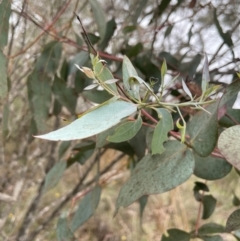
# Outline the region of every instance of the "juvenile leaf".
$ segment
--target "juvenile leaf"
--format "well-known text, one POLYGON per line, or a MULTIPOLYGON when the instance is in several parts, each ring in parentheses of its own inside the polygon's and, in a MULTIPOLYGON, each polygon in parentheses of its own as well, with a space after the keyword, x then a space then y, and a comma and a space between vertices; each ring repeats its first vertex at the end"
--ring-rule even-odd
POLYGON ((191 235, 188 233, 184 231, 177 229, 170 229, 168 230, 167 231, 167 232, 169 236, 167 236, 163 235, 161 241, 177 241, 175 240, 180 241, 190 241, 191 235))
POLYGON ((210 192, 209 191, 209 189, 207 185, 201 182, 195 182, 195 185, 193 190, 195 199, 200 202, 202 201, 204 196, 203 195, 203 194, 198 191, 210 192))
POLYGON ((128 117, 132 114, 137 111, 137 106, 133 103, 121 101, 116 101, 104 105, 94 110, 89 112, 73 122, 69 125, 57 130, 44 135, 36 136, 38 138, 56 141, 61 140, 63 141, 81 139, 86 138, 100 133, 114 126, 120 122, 122 118, 128 117))
POLYGON ((234 206, 240 206, 240 199, 236 196, 235 192, 234 195, 232 202, 234 206))
POLYGON ((201 157, 196 154, 194 154, 195 164, 194 174, 198 177, 203 179, 210 180, 215 180, 223 178, 225 176, 231 171, 232 167, 225 159, 214 157, 213 156, 201 157))
POLYGON ((189 89, 183 79, 182 80, 182 85, 183 89, 188 96, 189 96, 192 101, 193 99, 192 95, 189 89))
POLYGON ((66 217, 60 217, 57 224, 57 240, 60 241, 77 241, 77 240, 74 235, 74 234, 70 229, 68 225, 68 222, 66 217))
POLYGON ((239 139, 240 133, 240 126, 238 125, 231 127, 223 131, 219 137, 218 142, 218 147, 223 156, 224 156, 229 163, 239 170, 240 170, 240 147, 239 149, 240 143, 240 137, 239 139))
POLYGON ((191 138, 191 140, 192 146, 195 152, 200 156, 204 157, 208 156, 212 152, 216 145, 218 136, 217 114, 218 102, 215 102, 205 109, 211 113, 212 114, 210 114, 205 111, 201 111, 196 114, 188 124, 187 127, 187 131, 191 138))
POLYGON ((97 186, 94 189, 84 196, 82 200, 80 202, 77 210, 74 216, 70 226, 72 231, 74 232, 84 223, 93 215, 95 211, 98 206, 101 194, 101 187, 97 186))
POLYGON ((220 233, 224 232, 224 226, 221 225, 216 223, 206 223, 208 224, 204 224, 199 228, 198 232, 200 235, 211 234, 216 233, 220 233))
POLYGON ((201 239, 205 241, 224 241, 221 236, 217 235, 213 235, 215 236, 200 236, 201 239))
POLYGON ((202 202, 203 204, 203 212, 202 219, 206 219, 210 217, 214 211, 215 209, 217 200, 211 195, 204 195, 203 198, 202 202))
POLYGON ((52 188, 57 185, 58 181, 60 180, 65 170, 67 165, 66 161, 61 161, 57 163, 56 163, 52 169, 48 172, 45 181, 43 191, 44 193, 51 189, 52 188))
POLYGON ((140 115, 137 120, 133 121, 129 121, 121 125, 115 130, 114 134, 108 137, 107 140, 111 142, 115 142, 117 143, 126 141, 134 137, 140 129, 142 125, 142 119, 140 115))
POLYGON ((159 122, 155 128, 153 135, 151 147, 152 152, 153 156, 155 154, 161 154, 165 149, 163 145, 164 142, 168 140, 168 132, 173 129, 173 123, 171 114, 165 109, 163 108, 159 108, 155 110, 158 112, 158 113, 160 121, 159 122))
POLYGON ((229 217, 228 217, 226 225, 226 232, 231 232, 233 231, 240 230, 240 209, 235 210, 229 217))
POLYGON ((73 89, 67 88, 66 83, 63 79, 57 77, 57 75, 55 75, 55 76, 52 89, 55 96, 58 101, 69 110, 71 114, 75 114, 76 103, 77 101, 77 96, 74 92, 73 89))
POLYGON ((167 67, 166 60, 164 59, 162 64, 161 71, 161 80, 163 84, 164 82, 164 76, 166 75, 167 71, 167 67))
POLYGON ((95 20, 96 24, 97 22, 99 34, 101 38, 101 40, 102 42, 105 36, 107 23, 106 25, 106 22, 105 14, 104 12, 101 5, 100 4, 97 0, 89 0, 89 2, 91 6, 95 20))
POLYGON ((174 188, 184 182, 190 177, 193 172, 194 166, 194 162, 192 152, 188 150, 186 146, 176 141, 170 141, 165 144, 166 151, 159 155, 155 155, 153 156, 149 154, 143 157, 134 169, 130 178, 122 187, 117 200, 115 215, 121 206, 125 207, 129 205, 144 195, 147 195, 166 192, 174 188))
POLYGON ((130 89, 129 78, 133 76, 138 76, 138 75, 137 71, 136 71, 128 57, 124 55, 123 60, 122 70, 123 72, 123 82, 124 86, 128 92, 129 90, 130 92, 130 89))

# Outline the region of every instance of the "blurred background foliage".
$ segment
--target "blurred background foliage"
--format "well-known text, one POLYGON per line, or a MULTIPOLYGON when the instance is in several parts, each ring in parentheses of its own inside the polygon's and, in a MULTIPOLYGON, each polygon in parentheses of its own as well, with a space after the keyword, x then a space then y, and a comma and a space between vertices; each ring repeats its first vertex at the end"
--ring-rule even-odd
MULTIPOLYGON (((96 180, 95 176, 99 168, 103 191, 97 214, 79 229, 81 240, 158 240, 168 227, 176 227, 190 230, 194 228, 198 205, 192 194, 192 180, 167 194, 150 198, 141 222, 145 232, 141 230, 138 220, 138 205, 132 205, 128 210, 122 212, 112 220, 115 201, 121 184, 125 181, 129 174, 127 170, 129 161, 136 154, 139 158, 144 154, 145 146, 141 132, 135 140, 118 145, 110 143, 98 152, 94 151, 94 139, 78 142, 66 142, 58 143, 34 139, 33 135, 42 134, 65 125, 76 118, 95 103, 100 103, 110 98, 109 94, 100 90, 83 91, 92 81, 78 70, 75 65, 91 67, 88 49, 81 34, 82 30, 73 12, 79 15, 89 38, 101 57, 106 60, 114 76, 121 77, 121 64, 124 53, 130 58, 141 77, 147 81, 152 77, 158 78, 157 90, 161 81, 160 67, 165 57, 168 67, 167 78, 171 79, 178 74, 185 80, 194 95, 201 93, 201 74, 204 52, 208 54, 211 83, 229 83, 236 78, 236 71, 239 71, 240 51, 239 40, 240 7, 238 1, 232 0, 199 1, 193 0, 119 0, 53 1, 2 0, 0 4, 0 47, 0 64, 1 76, 0 85, 1 151, 0 170, 0 218, 1 240, 56 240, 56 224, 61 212, 71 207, 71 201, 78 202, 74 198, 76 194, 83 195, 96 180), (56 167, 55 174, 46 179, 46 175, 52 167, 56 167), (101 156, 100 167, 95 164, 101 156), (182 197, 183 191, 191 200, 182 197), (61 177, 60 183, 53 189, 58 182, 61 177)), ((233 206, 231 202, 232 192, 239 192, 236 187, 238 180, 236 173, 232 173, 228 177, 217 182, 227 190, 220 189, 216 182, 213 187, 220 200, 219 207, 221 214, 214 217, 221 219, 233 206), (226 196, 228 200, 225 205, 226 196)), ((168 91, 168 101, 186 98, 179 89, 181 82, 176 82, 168 91)), ((232 126, 231 120, 222 118, 222 126, 232 126)), ((237 110, 233 117, 240 122, 240 116, 237 110)), ((190 110, 185 109, 186 114, 192 114, 190 110)), ((236 205, 237 195, 234 195, 236 205)))

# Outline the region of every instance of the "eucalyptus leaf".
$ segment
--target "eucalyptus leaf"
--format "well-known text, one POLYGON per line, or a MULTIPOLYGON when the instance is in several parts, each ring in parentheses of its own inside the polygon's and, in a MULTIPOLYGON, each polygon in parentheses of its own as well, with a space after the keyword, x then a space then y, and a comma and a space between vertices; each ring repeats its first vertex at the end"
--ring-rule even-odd
POLYGON ((52 169, 48 172, 45 181, 43 191, 44 193, 51 189, 55 186, 56 186, 58 182, 62 176, 65 170, 67 165, 66 161, 61 161, 57 163, 56 163, 52 169))
POLYGON ((74 234, 69 227, 67 218, 65 217, 60 217, 57 223, 57 240, 60 241, 77 241, 77 240, 74 235, 74 234))
POLYGON ((190 241, 191 237, 192 236, 188 233, 182 230, 176 229, 169 229, 168 231, 167 229, 168 236, 164 235, 162 237, 161 241, 190 241))
POLYGON ((100 200, 101 192, 101 187, 97 186, 95 188, 86 194, 80 202, 77 210, 76 213, 75 213, 70 225, 71 230, 74 232, 83 224, 93 215, 95 211, 98 206, 100 200))
POLYGON ((240 209, 235 210, 229 217, 228 217, 226 225, 226 231, 228 232, 237 231, 235 230, 240 230, 240 209))
POLYGON ((117 201, 115 215, 121 206, 125 207, 129 205, 144 195, 147 195, 166 192, 176 187, 187 180, 193 172, 194 166, 194 162, 192 152, 188 150, 186 146, 176 141, 169 141, 164 146, 166 150, 160 155, 155 155, 153 156, 149 154, 143 157, 134 169, 130 178, 122 187, 119 194, 117 201))
POLYGON ((115 130, 114 134, 108 137, 107 140, 111 142, 115 142, 117 143, 126 141, 133 138, 137 133, 140 129, 142 125, 142 120, 141 116, 138 116, 137 120, 133 121, 129 121, 121 125, 115 130))
POLYGON ((63 141, 74 140, 86 138, 100 133, 114 126, 120 122, 124 118, 129 116, 137 111, 137 106, 133 103, 122 101, 109 102, 111 103, 104 104, 100 107, 89 112, 81 117, 70 124, 62 128, 44 135, 36 136, 38 138, 56 141, 62 140, 63 141))
POLYGON ((240 142, 240 137, 239 139, 240 133, 240 127, 239 125, 235 125, 237 126, 230 127, 222 132, 218 140, 218 147, 221 153, 226 159, 229 163, 239 170, 240 170, 240 148, 239 150, 240 142))
POLYGON ((202 219, 206 219, 210 217, 214 211, 216 206, 217 200, 211 195, 204 195, 203 198, 202 202, 203 204, 203 210, 202 219))
POLYGON ((165 149, 163 145, 164 142, 168 140, 168 132, 173 129, 173 123, 171 114, 165 109, 163 108, 158 108, 156 110, 159 116, 160 121, 159 121, 154 130, 151 147, 152 152, 153 156, 155 154, 161 154, 165 149))

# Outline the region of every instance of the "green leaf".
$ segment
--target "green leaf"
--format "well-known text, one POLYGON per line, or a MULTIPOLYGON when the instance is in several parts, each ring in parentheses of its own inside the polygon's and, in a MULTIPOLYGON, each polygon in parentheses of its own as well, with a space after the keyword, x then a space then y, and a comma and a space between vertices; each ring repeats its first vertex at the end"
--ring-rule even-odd
POLYGON ((77 53, 69 62, 69 75, 74 74, 78 71, 81 71, 75 66, 77 65, 81 67, 82 66, 84 66, 89 58, 89 54, 86 52, 80 51, 82 52, 77 53))
POLYGON ((226 44, 230 47, 234 46, 233 45, 233 42, 231 36, 229 32, 224 33, 221 26, 219 21, 217 17, 217 10, 218 9, 214 8, 214 21, 219 34, 222 38, 225 44, 226 44))
POLYGON ((164 34, 164 38, 165 38, 169 35, 170 35, 174 26, 175 25, 169 25, 166 30, 164 34))
POLYGON ((58 153, 58 158, 60 159, 64 154, 70 146, 71 144, 71 142, 69 141, 65 141, 63 142, 62 142, 59 148, 58 153))
POLYGON ((121 119, 129 116, 137 111, 137 106, 133 103, 121 101, 114 101, 116 102, 111 102, 104 105, 87 113, 67 126, 55 131, 49 133, 44 135, 36 136, 38 138, 56 141, 60 140, 64 141, 81 139, 89 137, 100 133, 106 130, 119 123, 121 119))
POLYGON ((203 70, 202 77, 202 93, 205 93, 208 87, 208 84, 210 80, 209 69, 208 59, 206 53, 205 54, 205 58, 203 70))
POLYGON ((0 71, 1 75, 0 82, 0 105, 2 101, 2 99, 3 99, 7 97, 8 89, 7 72, 7 62, 6 58, 3 53, 1 49, 0 50, 0 71))
POLYGON ((77 162, 82 165, 91 157, 94 152, 95 148, 95 142, 89 141, 85 141, 87 142, 82 142, 76 145, 73 149, 75 151, 79 151, 76 153, 71 155, 67 162, 68 167, 74 163, 77 162))
POLYGON ((213 235, 215 236, 200 236, 201 239, 205 241, 224 241, 221 236, 217 235, 213 235))
POLYGON ((202 219, 206 219, 210 217, 214 211, 216 206, 217 200, 211 195, 204 195, 203 198, 202 202, 203 204, 203 210, 202 219))
POLYGON ((218 147, 221 153, 226 159, 229 163, 239 170, 240 170, 240 147, 239 149, 240 143, 240 137, 239 139, 240 133, 240 126, 238 125, 231 127, 223 131, 219 137, 218 142, 218 147))
POLYGON ((190 62, 182 63, 181 64, 179 67, 179 70, 182 72, 187 74, 191 77, 193 77, 196 73, 197 68, 199 65, 201 61, 202 57, 200 54, 196 54, 198 55, 195 55, 193 59, 190 62))
POLYGON ((121 125, 115 130, 114 134, 108 137, 107 140, 111 142, 115 142, 117 143, 126 141, 134 137, 140 129, 142 125, 142 119, 140 115, 139 115, 137 120, 133 121, 129 121, 121 125))
POLYGON ((197 177, 208 180, 215 180, 220 179, 224 177, 231 171, 232 167, 225 159, 214 157, 213 156, 201 157, 194 153, 195 165, 194 173, 197 177))
POLYGON ((207 185, 201 182, 195 182, 195 185, 193 190, 195 199, 200 202, 203 200, 203 194, 198 191, 210 192, 209 191, 209 189, 207 185))
POLYGON ((56 186, 58 182, 61 178, 65 170, 67 165, 66 161, 61 161, 57 163, 56 163, 52 169, 48 172, 45 181, 43 191, 44 193, 56 186))
POLYGON ((60 217, 57 223, 57 240, 60 241, 77 241, 77 240, 74 235, 74 234, 71 230, 68 225, 68 222, 66 217, 62 215, 62 217, 60 217))
POLYGON ((137 21, 140 15, 145 8, 146 4, 147 4, 148 0, 140 0, 136 2, 133 2, 135 6, 134 10, 131 15, 132 21, 132 22, 135 26, 137 23, 137 21))
POLYGON ((2 134, 3 140, 8 136, 9 132, 9 103, 7 103, 3 106, 2 121, 2 134))
POLYGON ((205 109, 212 113, 210 114, 205 111, 199 111, 191 120, 188 124, 187 127, 187 131, 191 138, 191 143, 194 150, 199 156, 204 157, 208 156, 212 152, 216 145, 218 136, 217 114, 218 102, 215 102, 205 109))
POLYGON ((28 98, 30 103, 30 107, 33 114, 34 120, 36 124, 38 132, 42 133, 43 132, 45 131, 46 127, 46 121, 49 115, 49 110, 51 102, 51 94, 52 96, 51 88, 50 84, 51 80, 46 74, 37 71, 33 71, 33 73, 29 76, 27 81, 28 91, 28 98))
POLYGON ((173 123, 171 114, 165 109, 163 108, 160 108, 156 109, 157 112, 160 120, 156 126, 154 130, 151 147, 152 152, 153 156, 155 154, 161 154, 165 149, 163 145, 164 142, 168 140, 168 132, 173 129, 173 123))
POLYGON ((174 70, 178 69, 179 63, 179 62, 174 56, 167 52, 161 52, 159 55, 160 58, 165 59, 166 59, 167 65, 168 63, 168 68, 174 70))
POLYGON ((137 71, 136 71, 128 57, 124 55, 123 60, 122 70, 123 72, 123 82, 124 86, 129 93, 130 91, 130 89, 129 78, 133 76, 138 76, 138 75, 137 71))
POLYGON ((47 74, 51 74, 53 75, 57 71, 61 57, 62 44, 61 43, 56 41, 52 41, 45 46, 40 56, 37 60, 34 70, 34 72, 42 73, 43 72, 47 74))
POLYGON ((135 25, 127 25, 129 26, 125 26, 122 30, 123 33, 126 34, 130 33, 134 31, 135 31, 137 26, 135 25))
MULTIPOLYGON (((0 31, 1 35, 0 36, 0 48, 2 53, 2 49, 7 45, 8 41, 9 22, 9 20, 11 12, 11 1, 7 0, 2 0, 0 4, 0 31)), ((2 75, 2 72, 1 73, 2 75)))
POLYGON ((76 104, 77 100, 77 96, 73 89, 67 88, 66 83, 63 79, 57 77, 57 75, 55 75, 55 76, 52 88, 55 96, 58 101, 69 110, 72 115, 76 114, 75 113, 76 104))
POLYGON ((100 3, 96 0, 89 0, 88 2, 90 3, 92 11, 95 19, 96 24, 97 23, 99 34, 101 38, 101 41, 103 41, 106 32, 106 28, 107 26, 106 21, 105 14, 100 3))
POLYGON ((77 210, 74 216, 70 226, 72 231, 74 232, 84 223, 92 216, 98 206, 101 194, 101 187, 97 186, 93 189, 93 190, 86 194, 80 202, 77 210))
POLYGON ((190 235, 190 234, 184 231, 177 229, 169 229, 168 231, 167 229, 168 236, 164 235, 162 237, 161 241, 190 241, 191 236, 190 235))
POLYGON ((234 206, 240 206, 240 199, 236 196, 235 192, 234 195, 232 202, 234 206))
POLYGON ((194 162, 192 152, 188 150, 186 146, 182 144, 177 141, 170 141, 165 144, 166 150, 160 155, 156 155, 152 156, 149 154, 143 157, 134 169, 130 178, 122 187, 117 200, 115 215, 121 206, 125 207, 129 205, 144 195, 147 195, 166 192, 174 188, 184 182, 190 177, 193 172, 194 166, 194 162))
POLYGON ((100 90, 92 89, 93 90, 83 91, 83 96, 92 102, 97 103, 99 104, 104 102, 107 101, 112 98, 112 94, 111 96, 107 91, 103 90, 100 90))
POLYGON ((162 64, 161 71, 161 80, 163 84, 164 82, 163 83, 164 80, 164 76, 166 75, 167 71, 167 67, 166 60, 164 59, 162 64))
POLYGON ((104 38, 101 42, 100 45, 100 49, 103 50, 107 47, 110 40, 114 34, 115 30, 116 30, 117 26, 116 22, 114 18, 113 18, 107 22, 106 32, 104 38))
MULTIPOLYGON (((216 223, 206 223, 208 224, 204 224, 199 228, 198 233, 201 235, 210 234, 219 233, 223 233, 225 229, 224 226, 221 225, 216 223)), ((193 234, 196 231, 192 231, 193 234)))
POLYGON ((240 209, 235 210, 229 217, 228 217, 226 225, 226 232, 231 232, 233 231, 240 230, 240 209))
POLYGON ((148 198, 148 197, 149 196, 145 195, 139 198, 140 212, 140 218, 142 224, 142 219, 144 210, 147 204, 148 198))

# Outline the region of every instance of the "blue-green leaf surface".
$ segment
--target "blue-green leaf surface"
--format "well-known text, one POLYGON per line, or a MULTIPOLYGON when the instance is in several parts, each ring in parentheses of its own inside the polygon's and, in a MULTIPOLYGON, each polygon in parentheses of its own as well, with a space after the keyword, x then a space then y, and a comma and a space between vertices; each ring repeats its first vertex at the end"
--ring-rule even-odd
POLYGON ((173 123, 171 114, 165 109, 163 108, 159 108, 157 109, 156 109, 158 113, 160 121, 159 122, 155 128, 153 135, 152 142, 151 146, 152 154, 161 154, 165 149, 163 145, 164 142, 168 140, 168 132, 173 129, 173 123))
POLYGON ((228 217, 226 225, 226 231, 228 232, 237 231, 235 230, 240 230, 240 209, 235 210, 229 217, 228 217))
POLYGON ((133 103, 122 101, 116 101, 104 105, 87 113, 67 126, 55 131, 49 133, 44 135, 36 136, 38 138, 56 141, 61 140, 63 141, 81 139, 86 138, 100 133, 106 130, 119 123, 121 119, 129 116, 137 111, 137 106, 133 103))
POLYGON ((182 144, 177 141, 169 141, 164 146, 166 150, 160 155, 155 155, 153 156, 149 154, 143 157, 134 169, 130 178, 123 186, 120 192, 117 201, 115 214, 121 206, 125 207, 129 205, 144 195, 154 194, 158 193, 162 193, 170 190, 176 187, 185 181, 190 177, 193 172, 194 166, 194 161, 192 153, 186 146, 182 144))
POLYGON ((126 141, 134 137, 140 129, 142 125, 142 118, 139 116, 137 120, 133 121, 129 121, 121 125, 115 130, 114 134, 108 137, 107 140, 111 142, 115 142, 117 143, 126 141))
POLYGON ((188 233, 182 230, 176 229, 169 229, 168 231, 167 229, 168 236, 164 235, 162 237, 161 241, 190 241, 191 235, 188 233))
POLYGON ((101 187, 97 186, 94 189, 84 196, 82 200, 80 202, 78 209, 75 214, 71 223, 70 227, 73 232, 74 232, 85 222, 92 216, 95 211, 95 210, 97 207, 100 199, 101 193, 101 187))

